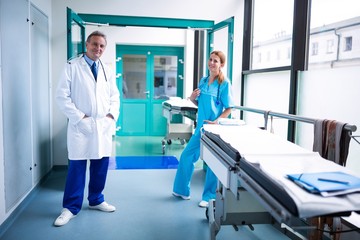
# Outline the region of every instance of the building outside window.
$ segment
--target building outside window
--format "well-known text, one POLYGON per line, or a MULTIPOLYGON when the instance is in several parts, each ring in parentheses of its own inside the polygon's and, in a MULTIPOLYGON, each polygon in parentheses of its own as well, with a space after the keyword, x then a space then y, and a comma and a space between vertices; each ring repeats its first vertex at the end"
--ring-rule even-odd
POLYGON ((256 69, 269 68, 283 66, 289 66, 291 58, 291 51, 287 53, 289 56, 279 54, 273 50, 278 48, 280 52, 284 52, 289 48, 291 49, 291 44, 293 27, 292 26, 293 22, 294 0, 254 0, 254 26, 253 30, 252 53, 253 56, 258 56, 260 52, 264 53, 265 55, 261 62, 256 59, 252 59, 251 66, 252 70, 256 69), (273 57, 271 57, 271 51, 273 51, 273 57))
POLYGON ((317 55, 314 54, 314 49, 310 44, 309 48, 308 69, 317 68, 334 68, 357 65, 360 65, 360 14, 359 9, 360 5, 358 0, 311 0, 310 33, 310 38, 311 42, 319 42, 317 55))
MULTIPOLYGON (((310 27, 308 53, 308 69, 315 68, 329 68, 342 67, 350 65, 360 65, 360 23, 359 0, 344 0, 340 1, 336 0, 332 1, 328 0, 312 0, 311 7, 310 27)), ((293 12, 294 2, 287 0, 276 0, 272 1, 264 0, 255 0, 254 9, 254 29, 252 47, 252 55, 257 57, 251 61, 251 69, 263 69, 290 65, 292 50, 292 15, 285 14, 285 12, 293 12), (270 52, 272 50, 274 55, 271 59, 270 52), (279 52, 287 52, 282 55, 279 52), (261 53, 264 54, 261 60, 261 53)))

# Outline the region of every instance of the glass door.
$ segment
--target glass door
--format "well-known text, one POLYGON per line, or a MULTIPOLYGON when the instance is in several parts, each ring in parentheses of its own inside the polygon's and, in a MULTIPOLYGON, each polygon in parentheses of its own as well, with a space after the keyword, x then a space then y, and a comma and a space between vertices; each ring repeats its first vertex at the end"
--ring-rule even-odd
POLYGON ((117 70, 118 86, 121 90, 121 97, 120 116, 118 122, 118 135, 158 136, 164 136, 166 132, 166 119, 162 114, 162 102, 172 97, 178 96, 182 96, 183 90, 183 48, 179 47, 130 46, 128 45, 118 45, 116 50, 117 58, 117 70))
POLYGON ((80 54, 85 52, 85 27, 84 22, 78 14, 73 11, 69 8, 67 8, 67 33, 68 31, 67 38, 67 55, 68 59, 74 58, 80 54))
POLYGON ((208 45, 208 58, 211 51, 216 50, 220 50, 226 54, 227 59, 224 70, 224 74, 232 81, 233 51, 234 26, 234 16, 225 20, 215 24, 208 32, 208 39, 207 37, 208 45))

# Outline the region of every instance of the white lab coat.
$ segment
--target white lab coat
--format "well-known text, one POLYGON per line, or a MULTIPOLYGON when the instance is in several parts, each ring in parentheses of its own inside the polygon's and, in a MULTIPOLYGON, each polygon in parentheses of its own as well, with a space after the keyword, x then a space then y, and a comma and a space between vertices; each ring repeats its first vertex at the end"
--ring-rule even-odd
POLYGON ((95 81, 89 66, 83 56, 69 61, 65 66, 60 78, 56 92, 56 101, 60 109, 68 118, 67 138, 68 158, 71 160, 94 159, 101 159, 102 157, 111 156, 112 150, 112 137, 115 133, 115 127, 118 117, 120 104, 119 93, 113 72, 106 65, 99 64, 97 81, 95 81), (112 114, 115 120, 105 117, 108 113, 112 114), (83 118, 85 115, 90 117, 83 118))

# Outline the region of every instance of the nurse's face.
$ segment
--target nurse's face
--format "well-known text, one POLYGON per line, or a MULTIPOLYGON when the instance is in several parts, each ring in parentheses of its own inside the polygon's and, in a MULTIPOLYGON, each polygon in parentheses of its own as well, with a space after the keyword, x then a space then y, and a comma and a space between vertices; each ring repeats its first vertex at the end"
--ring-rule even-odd
POLYGON ((90 42, 86 42, 86 48, 87 50, 86 55, 91 59, 94 61, 96 61, 100 58, 104 51, 106 46, 106 42, 104 38, 100 36, 92 36, 89 41, 90 42))
POLYGON ((209 71, 216 74, 219 73, 220 69, 222 66, 220 59, 217 55, 213 54, 211 54, 209 59, 208 61, 208 65, 209 71))

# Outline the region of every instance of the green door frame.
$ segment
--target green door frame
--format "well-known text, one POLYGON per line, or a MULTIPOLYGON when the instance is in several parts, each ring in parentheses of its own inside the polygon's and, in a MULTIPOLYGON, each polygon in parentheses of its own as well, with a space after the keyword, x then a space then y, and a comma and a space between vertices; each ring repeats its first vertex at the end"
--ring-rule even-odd
MULTIPOLYGON (((154 89, 149 85, 153 85, 154 74, 153 70, 154 64, 154 55, 160 56, 163 55, 169 55, 178 56, 178 60, 183 59, 184 55, 184 47, 167 47, 155 46, 122 45, 116 45, 116 56, 117 60, 116 65, 117 85, 119 89, 122 89, 123 75, 122 60, 121 62, 123 54, 146 55, 147 57, 147 67, 146 71, 148 88, 150 92, 150 105, 152 105, 147 107, 146 117, 155 114, 153 115, 158 116, 157 121, 161 121, 157 129, 153 129, 152 124, 153 123, 147 122, 148 126, 144 129, 149 135, 154 136, 161 136, 165 135, 166 131, 166 119, 162 117, 162 113, 161 108, 155 106, 161 105, 164 99, 153 99, 154 93, 154 89), (159 126, 163 126, 165 128, 161 130, 159 126), (150 58, 149 56, 148 52, 151 52, 150 58), (153 109, 154 106, 157 109, 153 109)), ((183 79, 178 76, 183 75, 184 71, 183 64, 178 64, 177 79, 177 96, 182 97, 183 95, 183 88, 184 84, 183 79)), ((119 118, 117 124, 119 131, 117 131, 117 135, 125 136, 128 135, 136 135, 140 133, 131 133, 127 134, 122 131, 123 125, 122 118, 119 118)), ((120 104, 133 104, 138 101, 135 99, 122 99, 120 104)), ((120 105, 120 116, 125 116, 128 114, 123 113, 124 107, 120 105)), ((121 90, 121 99, 123 94, 121 90)))
POLYGON ((234 25, 234 16, 216 24, 211 20, 184 19, 170 18, 138 17, 134 16, 109 15, 95 14, 76 14, 75 12, 68 8, 67 32, 68 46, 68 58, 73 57, 72 47, 71 36, 71 24, 74 22, 81 26, 82 26, 81 31, 83 40, 82 43, 82 48, 85 52, 85 29, 84 25, 88 23, 94 23, 112 26, 129 26, 152 27, 177 28, 180 29, 203 29, 208 31, 207 50, 208 57, 212 49, 211 45, 213 41, 213 36, 214 32, 228 26, 228 50, 227 54, 228 62, 228 76, 231 81, 232 79, 233 47, 234 25))
POLYGON ((185 29, 189 29, 193 28, 198 29, 211 29, 214 25, 214 21, 208 20, 181 19, 171 18, 166 18, 144 17, 129 16, 113 15, 89 14, 78 14, 83 20, 87 22, 98 23, 107 25, 112 26, 124 26, 157 27, 172 28, 185 29))

